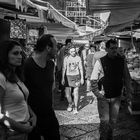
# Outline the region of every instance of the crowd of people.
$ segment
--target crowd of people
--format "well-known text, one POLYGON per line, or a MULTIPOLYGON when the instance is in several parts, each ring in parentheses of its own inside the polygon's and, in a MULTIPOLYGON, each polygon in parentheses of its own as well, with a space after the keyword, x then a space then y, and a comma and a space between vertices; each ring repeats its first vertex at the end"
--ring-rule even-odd
POLYGON ((100 41, 89 43, 82 47, 76 46, 71 38, 66 39, 65 44, 58 47, 55 37, 50 34, 44 34, 38 39, 33 52, 30 56, 25 57, 22 45, 18 42, 14 40, 6 40, 0 44, 0 140, 35 140, 33 139, 41 140, 41 136, 46 140, 60 140, 59 123, 57 119, 52 105, 54 84, 58 86, 57 91, 61 93, 60 101, 66 99, 68 103, 67 112, 73 112, 74 115, 78 114, 79 91, 80 85, 86 84, 86 92, 92 92, 97 98, 97 103, 100 121, 100 140, 113 140, 113 131, 119 111, 123 90, 125 87, 127 98, 130 99, 133 91, 131 84, 131 78, 128 70, 124 52, 118 47, 117 40, 111 39, 105 42, 100 41))
MULTIPOLYGON (((63 59, 61 59, 61 63, 62 69, 61 67, 62 78, 60 89, 60 91, 63 86, 63 98, 65 94, 68 104, 67 111, 72 112, 73 110, 73 114, 78 114, 79 87, 84 84, 86 85, 86 91, 89 92, 91 91, 97 98, 97 105, 99 114, 100 122, 100 129, 99 127, 100 135, 100 140, 113 140, 113 130, 116 123, 121 103, 121 97, 125 95, 123 95, 125 89, 125 94, 127 100, 131 100, 131 95, 133 92, 132 84, 131 83, 131 79, 127 65, 125 55, 125 49, 122 47, 118 47, 117 39, 111 39, 105 42, 101 41, 97 41, 93 43, 86 44, 83 48, 78 49, 69 38, 69 45, 67 46, 67 39, 66 41, 65 50, 65 54, 63 55, 63 59)), ((58 61, 61 56, 58 55, 58 61)), ((61 48, 59 51, 62 52, 61 48)))

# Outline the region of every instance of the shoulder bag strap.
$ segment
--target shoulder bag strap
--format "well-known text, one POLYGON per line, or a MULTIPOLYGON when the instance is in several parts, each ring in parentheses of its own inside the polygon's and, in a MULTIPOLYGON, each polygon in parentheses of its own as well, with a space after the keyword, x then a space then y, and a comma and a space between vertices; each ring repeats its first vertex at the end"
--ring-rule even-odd
POLYGON ((26 100, 26 96, 23 90, 19 84, 17 83, 16 83, 19 88, 20 89, 24 96, 25 102, 26 100))
POLYGON ((4 102, 5 92, 3 98, 2 96, 1 108, 1 113, 5 115, 5 113, 6 115, 4 102))

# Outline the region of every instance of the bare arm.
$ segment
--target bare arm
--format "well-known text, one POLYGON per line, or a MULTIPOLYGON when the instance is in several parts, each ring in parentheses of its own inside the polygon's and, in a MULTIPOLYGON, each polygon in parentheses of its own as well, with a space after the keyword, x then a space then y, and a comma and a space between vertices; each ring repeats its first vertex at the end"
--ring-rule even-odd
POLYGON ((65 76, 67 65, 66 57, 65 57, 63 62, 62 73, 62 84, 64 84, 65 80, 65 76))
MULTIPOLYGON (((4 104, 3 101, 5 100, 3 100, 5 92, 3 88, 0 86, 0 116, 3 114, 4 114, 4 110, 3 105, 4 104)), ((2 117, 0 117, 0 118, 1 118, 2 117)))
POLYGON ((80 60, 79 63, 79 67, 81 78, 81 79, 85 79, 83 77, 83 68, 81 58, 79 56, 80 60))
POLYGON ((101 94, 100 93, 98 86, 98 82, 101 77, 102 68, 101 63, 97 60, 94 66, 91 76, 90 81, 91 79, 91 87, 92 91, 97 98, 103 98, 105 97, 101 94))

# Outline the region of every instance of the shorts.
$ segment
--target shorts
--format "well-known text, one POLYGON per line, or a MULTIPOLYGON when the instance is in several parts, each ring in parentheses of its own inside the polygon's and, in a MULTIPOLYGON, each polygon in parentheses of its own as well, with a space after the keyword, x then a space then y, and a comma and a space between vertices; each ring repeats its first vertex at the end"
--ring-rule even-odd
POLYGON ((80 75, 68 75, 66 76, 67 78, 67 83, 69 87, 79 87, 80 85, 80 75))

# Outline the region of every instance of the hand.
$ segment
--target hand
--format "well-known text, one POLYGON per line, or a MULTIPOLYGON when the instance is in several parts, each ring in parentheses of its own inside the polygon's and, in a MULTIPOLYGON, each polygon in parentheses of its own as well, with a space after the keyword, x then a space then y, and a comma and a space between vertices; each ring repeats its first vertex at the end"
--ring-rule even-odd
POLYGON ((28 121, 32 127, 35 127, 36 125, 37 119, 36 115, 30 106, 29 104, 28 106, 30 114, 30 117, 28 121))
POLYGON ((105 98, 104 95, 103 95, 99 93, 100 94, 98 94, 95 96, 99 99, 104 99, 105 98))
POLYGON ((105 99, 104 94, 103 95, 102 91, 96 91, 92 93, 94 93, 94 94, 97 98, 98 99, 105 99))
POLYGON ((29 120, 30 124, 31 122, 32 127, 35 127, 36 126, 37 118, 34 114, 29 120))

